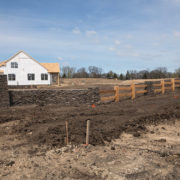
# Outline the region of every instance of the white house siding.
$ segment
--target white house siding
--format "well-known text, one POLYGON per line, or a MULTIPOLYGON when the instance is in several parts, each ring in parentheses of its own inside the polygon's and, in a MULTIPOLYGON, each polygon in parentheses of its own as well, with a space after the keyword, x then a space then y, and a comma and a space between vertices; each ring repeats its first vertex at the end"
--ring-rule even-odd
POLYGON ((8 81, 8 85, 46 85, 50 84, 50 75, 46 69, 38 63, 22 52, 16 56, 12 59, 6 63, 6 65, 0 68, 2 70, 4 70, 4 74, 15 74, 16 76, 16 80, 14 81, 8 81), (28 77, 28 73, 32 73, 35 74, 35 80, 30 80, 29 82, 27 75, 28 77), (48 80, 41 80, 41 74, 44 73, 48 74, 48 80), (18 68, 11 68, 11 62, 17 62, 18 64, 18 68))

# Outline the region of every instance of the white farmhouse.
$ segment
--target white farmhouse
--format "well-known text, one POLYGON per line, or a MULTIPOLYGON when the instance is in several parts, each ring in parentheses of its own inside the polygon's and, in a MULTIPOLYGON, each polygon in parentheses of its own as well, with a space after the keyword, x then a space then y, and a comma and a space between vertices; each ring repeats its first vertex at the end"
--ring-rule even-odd
POLYGON ((12 57, 7 60, 0 62, 0 74, 4 74, 7 75, 8 81, 8 85, 42 85, 59 84, 59 75, 60 71, 59 64, 57 63, 40 63, 23 51, 20 51, 12 57))

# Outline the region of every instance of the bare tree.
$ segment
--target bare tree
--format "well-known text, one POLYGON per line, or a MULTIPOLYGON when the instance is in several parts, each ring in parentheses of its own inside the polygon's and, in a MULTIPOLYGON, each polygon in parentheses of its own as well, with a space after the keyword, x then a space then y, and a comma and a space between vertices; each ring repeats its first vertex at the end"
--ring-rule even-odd
POLYGON ((71 78, 72 78, 75 72, 75 68, 73 67, 68 66, 64 66, 63 68, 62 66, 62 77, 71 78))
POLYGON ((86 70, 87 69, 83 67, 77 70, 77 71, 74 75, 74 77, 79 78, 88 78, 89 76, 89 75, 86 70))
POLYGON ((170 72, 168 72, 166 67, 160 67, 155 69, 151 71, 147 70, 135 71, 137 70, 129 70, 125 73, 127 74, 120 74, 120 76, 119 76, 114 72, 112 70, 107 73, 101 73, 103 72, 102 68, 101 68, 94 66, 89 66, 87 71, 85 67, 80 68, 76 71, 75 67, 65 66, 62 68, 61 76, 64 78, 75 78, 73 77, 80 78, 89 78, 87 77, 94 78, 116 78, 129 80, 130 79, 154 79, 165 78, 176 77, 180 77, 180 68, 176 69, 174 73, 170 72))
POLYGON ((152 79, 162 78, 166 78, 168 74, 167 69, 166 67, 160 67, 150 72, 150 75, 152 79))
POLYGON ((102 68, 101 68, 94 66, 89 66, 88 71, 89 69, 89 76, 92 78, 97 78, 101 77, 102 71, 103 71, 102 68))

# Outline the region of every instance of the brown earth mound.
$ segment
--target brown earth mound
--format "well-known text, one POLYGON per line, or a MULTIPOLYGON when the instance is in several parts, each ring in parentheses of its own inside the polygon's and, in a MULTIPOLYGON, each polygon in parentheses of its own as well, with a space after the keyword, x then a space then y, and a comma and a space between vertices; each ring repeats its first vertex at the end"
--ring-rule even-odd
MULTIPOLYGON (((91 120, 90 133, 90 145, 104 144, 106 142, 119 137, 122 132, 127 132, 132 134, 136 137, 140 136, 143 131, 144 134, 147 130, 144 125, 151 124, 157 124, 164 121, 168 122, 171 118, 180 117, 180 99, 177 91, 176 95, 170 94, 154 96, 155 97, 139 97, 134 101, 128 100, 117 103, 104 104, 100 104, 93 108, 90 106, 85 106, 69 107, 71 106, 63 107, 58 105, 38 106, 34 106, 14 107, 1 109, 0 118, 0 123, 17 120, 17 122, 10 131, 11 134, 20 134, 27 139, 27 144, 47 145, 47 149, 51 149, 53 147, 61 147, 65 145, 65 139, 66 135, 65 128, 65 121, 69 121, 69 141, 73 144, 85 144, 86 128, 86 120, 91 120)), ((0 134, 5 132, 2 127, 0 134)))

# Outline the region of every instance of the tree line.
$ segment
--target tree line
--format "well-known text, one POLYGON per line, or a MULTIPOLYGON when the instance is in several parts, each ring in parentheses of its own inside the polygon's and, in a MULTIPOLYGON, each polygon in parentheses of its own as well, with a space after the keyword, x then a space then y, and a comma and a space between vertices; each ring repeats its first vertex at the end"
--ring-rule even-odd
POLYGON ((94 66, 90 66, 86 69, 85 67, 82 67, 76 70, 76 68, 68 66, 64 66, 61 70, 61 77, 64 78, 98 78, 117 79, 123 80, 140 79, 154 79, 167 78, 171 78, 180 77, 180 68, 177 69, 173 72, 168 72, 167 68, 165 67, 160 67, 150 71, 151 70, 143 70, 139 71, 133 70, 127 70, 127 72, 125 73, 119 73, 119 74, 110 70, 109 72, 105 73, 103 73, 103 69, 99 67, 94 66))

